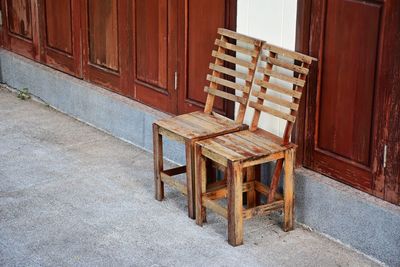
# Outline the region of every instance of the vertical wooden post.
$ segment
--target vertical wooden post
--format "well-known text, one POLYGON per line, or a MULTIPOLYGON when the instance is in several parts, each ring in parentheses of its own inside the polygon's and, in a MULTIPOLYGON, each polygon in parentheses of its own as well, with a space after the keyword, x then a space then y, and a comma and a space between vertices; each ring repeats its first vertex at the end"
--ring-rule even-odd
POLYGON ((155 198, 160 201, 163 200, 164 196, 164 185, 162 181, 161 180, 161 173, 160 173, 163 169, 163 152, 162 135, 159 134, 159 127, 157 124, 153 124, 153 148, 154 164, 154 168, 155 190, 155 198))
POLYGON ((295 155, 295 148, 292 148, 285 151, 285 160, 284 169, 285 173, 284 184, 284 210, 283 229, 285 232, 293 230, 294 212, 294 176, 293 172, 295 155))
POLYGON ((188 212, 188 216, 193 219, 195 219, 194 194, 193 190, 194 188, 194 177, 195 177, 193 165, 194 161, 194 143, 187 141, 185 144, 186 163, 186 167, 187 189, 187 194, 188 212))
POLYGON ((201 146, 197 145, 195 147, 195 174, 196 172, 195 181, 196 185, 195 188, 196 202, 195 200, 196 214, 196 224, 202 226, 206 218, 206 211, 202 204, 202 194, 206 192, 206 178, 207 180, 206 173, 206 159, 202 154, 201 150, 201 146))
POLYGON ((275 194, 279 183, 280 175, 281 177, 281 172, 283 165, 283 159, 278 159, 276 162, 272 178, 270 186, 270 191, 268 195, 267 202, 268 203, 272 203, 274 200, 275 194))
POLYGON ((228 189, 228 240, 229 244, 233 246, 237 246, 243 244, 243 214, 242 216, 243 204, 242 179, 243 177, 242 166, 238 163, 233 163, 229 161, 227 167, 228 179, 227 183, 228 189))
MULTIPOLYGON (((251 208, 255 207, 256 203, 256 192, 254 188, 251 190, 250 190, 246 193, 247 195, 247 208, 251 208)), ((252 167, 248 167, 246 173, 246 182, 253 182, 254 184, 255 178, 255 166, 250 166, 252 167)))

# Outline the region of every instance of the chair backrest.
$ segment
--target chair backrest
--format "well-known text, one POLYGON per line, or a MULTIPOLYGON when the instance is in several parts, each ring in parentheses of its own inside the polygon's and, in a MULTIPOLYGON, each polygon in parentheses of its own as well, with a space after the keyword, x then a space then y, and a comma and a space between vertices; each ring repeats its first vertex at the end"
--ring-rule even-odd
POLYGON ((297 116, 299 105, 303 90, 309 70, 310 65, 315 58, 296 52, 279 47, 265 42, 262 47, 261 58, 261 63, 266 66, 257 67, 257 74, 261 72, 262 79, 255 78, 254 84, 258 86, 259 90, 252 89, 252 95, 256 97, 256 101, 250 100, 249 106, 255 109, 254 115, 250 127, 250 131, 254 131, 258 129, 258 124, 261 112, 264 112, 277 117, 286 121, 286 125, 283 137, 283 144, 288 143, 292 131, 293 125, 297 116), (276 108, 268 106, 268 104, 274 104, 275 106, 282 107, 288 111, 287 113, 276 108), (271 90, 278 94, 270 94, 271 90), (289 75, 293 73, 297 75, 289 75), (290 83, 290 86, 285 85, 290 83))
POLYGON ((212 71, 212 75, 207 75, 207 80, 211 83, 203 89, 208 94, 204 110, 205 113, 212 113, 214 102, 216 96, 221 98, 239 103, 239 111, 235 121, 239 123, 243 123, 245 112, 249 97, 249 94, 255 74, 256 67, 262 44, 262 41, 254 38, 225 29, 219 27, 218 33, 221 37, 216 39, 215 43, 217 50, 212 50, 212 55, 215 59, 215 63, 210 63, 209 67, 212 71), (242 91, 241 95, 237 95, 237 91, 242 91), (237 80, 243 80, 242 84, 237 80), (225 92, 224 88, 228 88, 225 92))

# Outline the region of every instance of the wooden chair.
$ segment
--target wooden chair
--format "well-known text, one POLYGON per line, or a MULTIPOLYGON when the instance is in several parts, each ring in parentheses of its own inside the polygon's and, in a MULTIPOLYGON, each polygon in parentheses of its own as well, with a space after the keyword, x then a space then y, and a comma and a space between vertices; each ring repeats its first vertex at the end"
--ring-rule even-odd
POLYGON ((207 138, 244 129, 248 127, 243 124, 244 116, 262 44, 262 41, 225 29, 219 28, 218 31, 220 38, 216 39, 215 43, 217 50, 211 52, 216 61, 208 66, 212 71, 212 75, 207 75, 207 79, 210 83, 205 89, 207 96, 204 112, 194 112, 155 122, 153 125, 153 135, 155 182, 155 198, 160 201, 164 198, 164 182, 186 195, 188 200, 188 213, 190 218, 195 218, 194 171, 194 145, 196 141, 207 138), (162 137, 164 136, 168 138, 185 144, 186 156, 186 165, 168 170, 164 170, 163 163, 163 152, 162 137), (220 97, 224 99, 239 103, 239 110, 235 121, 213 112, 213 106, 215 97, 220 97), (186 172, 186 185, 173 178, 173 176, 186 172), (233 82, 231 79, 242 80, 244 83, 233 82), (234 52, 242 57, 231 56, 234 52), (232 92, 224 91, 222 88, 227 88, 232 92), (225 65, 230 64, 230 69, 225 65), (237 91, 242 92, 237 95, 237 91))
POLYGON ((243 244, 243 219, 248 219, 254 216, 266 214, 274 210, 284 210, 283 231, 290 231, 293 227, 293 168, 296 146, 289 141, 293 125, 295 121, 303 88, 313 58, 302 54, 284 49, 264 42, 263 46, 261 60, 266 67, 260 67, 256 70, 262 73, 263 79, 255 78, 254 84, 259 86, 259 90, 252 89, 252 96, 257 97, 255 101, 250 100, 249 106, 255 109, 254 115, 249 129, 199 141, 195 148, 196 176, 196 224, 201 225, 205 221, 206 207, 227 218, 228 222, 228 242, 234 246, 243 244), (226 167, 227 183, 218 187, 208 188, 206 182, 205 162, 207 158, 226 167), (282 138, 257 127, 262 111, 286 121, 286 127, 282 138), (255 166, 275 160, 277 161, 270 188, 255 178, 254 171, 255 166), (276 191, 283 164, 285 160, 284 196, 276 192, 276 191), (227 209, 216 201, 227 197, 227 209), (288 112, 266 105, 270 103, 285 108, 288 112), (246 192, 247 203, 245 209, 243 203, 243 192, 246 192), (267 197, 266 203, 261 203, 260 194, 267 197), (288 70, 298 74, 298 78, 287 74, 288 70), (292 84, 291 88, 285 87, 282 82, 292 84), (277 97, 277 95, 284 96, 292 100, 277 97), (276 95, 271 94, 272 90, 276 95))

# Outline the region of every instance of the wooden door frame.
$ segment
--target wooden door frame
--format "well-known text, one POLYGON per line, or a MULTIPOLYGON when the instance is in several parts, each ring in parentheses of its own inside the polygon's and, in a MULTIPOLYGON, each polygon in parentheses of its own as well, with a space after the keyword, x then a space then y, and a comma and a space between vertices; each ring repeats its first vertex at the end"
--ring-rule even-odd
MULTIPOLYGON (((379 68, 388 68, 380 71, 386 75, 377 75, 377 83, 380 88, 381 97, 377 98, 377 104, 383 111, 382 120, 376 121, 376 128, 382 132, 376 141, 377 147, 374 152, 375 156, 383 161, 383 154, 379 152, 382 151, 385 144, 387 145, 387 163, 386 168, 382 168, 382 164, 376 163, 376 175, 373 182, 373 189, 371 193, 375 196, 395 204, 400 205, 400 130, 400 114, 398 111, 400 108, 400 91, 397 86, 400 82, 400 40, 400 26, 398 22, 400 19, 400 1, 385 1, 384 12, 384 16, 389 17, 383 23, 382 29, 386 32, 389 28, 392 33, 390 36, 381 37, 380 46, 381 59, 379 68)), ((309 79, 307 84, 305 96, 302 100, 293 134, 292 139, 298 146, 298 150, 296 164, 298 167, 303 165, 307 156, 305 152, 310 139, 314 133, 307 132, 307 110, 314 104, 309 88, 317 86, 317 79, 309 79)), ((296 40, 295 47, 297 51, 309 54, 311 36, 315 31, 311 22, 312 6, 316 2, 312 0, 297 0, 296 40)), ((314 73, 318 71, 319 62, 311 67, 310 72, 314 73)), ((312 55, 311 56, 318 57, 318 55, 312 55)))
MULTIPOLYGON (((184 11, 179 19, 180 21, 184 21, 185 28, 183 36, 178 36, 178 48, 180 51, 184 51, 184 57, 178 61, 178 73, 182 73, 182 78, 178 80, 178 88, 183 88, 178 93, 178 101, 183 99, 186 103, 186 97, 188 82, 188 20, 188 0, 183 0, 184 6, 180 8, 180 11, 184 11)), ((225 10, 226 19, 225 22, 225 27, 231 30, 236 31, 237 25, 237 0, 226 0, 227 4, 225 10)), ((222 112, 225 112, 227 117, 234 119, 234 114, 235 106, 232 101, 224 101, 224 107, 222 112)), ((190 103, 195 106, 202 110, 204 106, 197 102, 188 100, 190 103)), ((179 105, 185 105, 185 103, 181 104, 177 102, 178 106, 178 113, 185 113, 186 108, 179 107, 179 105)))

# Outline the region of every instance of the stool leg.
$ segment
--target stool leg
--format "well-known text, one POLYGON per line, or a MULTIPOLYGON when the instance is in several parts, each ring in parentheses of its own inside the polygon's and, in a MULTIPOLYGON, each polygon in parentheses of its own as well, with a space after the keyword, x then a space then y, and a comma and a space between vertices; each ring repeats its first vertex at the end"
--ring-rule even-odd
POLYGON ((153 148, 154 164, 154 168, 155 190, 155 198, 160 201, 163 200, 164 196, 164 184, 161 180, 161 173, 160 173, 163 169, 163 154, 162 135, 159 134, 159 126, 155 124, 153 124, 153 148))
POLYGON ((293 173, 295 153, 295 149, 289 149, 285 151, 285 161, 284 168, 285 172, 284 183, 284 210, 283 229, 285 232, 293 230, 294 210, 294 180, 293 173))
POLYGON ((194 186, 194 176, 195 178, 194 169, 194 144, 190 143, 191 142, 186 142, 185 146, 186 154, 186 165, 187 187, 187 192, 188 212, 188 216, 193 219, 195 219, 195 205, 194 186))
POLYGON ((206 210, 204 206, 203 208, 202 201, 202 196, 206 191, 206 185, 207 181, 206 172, 206 159, 202 154, 202 148, 196 144, 195 149, 195 175, 196 173, 195 180, 195 191, 196 199, 195 203, 196 211, 196 224, 200 226, 202 226, 206 219, 206 210))
POLYGON ((243 169, 241 165, 236 163, 228 162, 227 170, 228 198, 228 240, 229 244, 233 246, 237 246, 243 244, 243 217, 242 213, 243 207, 243 194, 242 187, 243 169))
MULTIPOLYGON (((251 208, 255 207, 256 203, 256 192, 254 188, 253 189, 248 191, 247 194, 247 208, 251 208)), ((247 168, 246 177, 246 182, 253 182, 254 184, 255 178, 255 166, 252 166, 247 168)))

